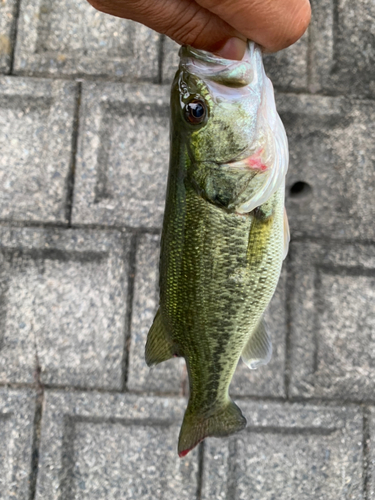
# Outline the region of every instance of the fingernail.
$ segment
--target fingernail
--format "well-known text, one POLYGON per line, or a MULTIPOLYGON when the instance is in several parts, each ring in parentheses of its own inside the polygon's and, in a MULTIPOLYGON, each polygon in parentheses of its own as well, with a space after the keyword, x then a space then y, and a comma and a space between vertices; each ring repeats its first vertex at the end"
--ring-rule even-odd
POLYGON ((221 49, 215 51, 215 55, 216 54, 225 59, 242 60, 246 50, 247 44, 244 40, 236 37, 232 38, 228 39, 221 49))

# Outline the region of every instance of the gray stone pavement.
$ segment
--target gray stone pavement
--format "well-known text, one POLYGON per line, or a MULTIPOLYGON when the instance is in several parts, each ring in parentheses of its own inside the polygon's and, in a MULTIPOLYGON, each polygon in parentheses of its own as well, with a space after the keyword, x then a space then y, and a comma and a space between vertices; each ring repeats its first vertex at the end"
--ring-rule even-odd
POLYGON ((292 233, 291 245, 278 288, 266 315, 272 332, 274 355, 269 365, 252 372, 240 363, 230 389, 249 421, 246 431, 226 439, 208 439, 183 460, 177 459, 177 437, 189 390, 184 360, 175 359, 149 370, 143 360, 144 343, 158 304, 158 255, 168 163, 168 90, 177 64, 177 44, 140 25, 96 12, 84 1, 0 0, 0 500, 143 499, 240 500, 375 500, 375 146, 375 57, 373 0, 314 0, 310 29, 296 45, 264 60, 276 89, 278 106, 289 136, 291 160, 287 181, 286 202, 292 233))

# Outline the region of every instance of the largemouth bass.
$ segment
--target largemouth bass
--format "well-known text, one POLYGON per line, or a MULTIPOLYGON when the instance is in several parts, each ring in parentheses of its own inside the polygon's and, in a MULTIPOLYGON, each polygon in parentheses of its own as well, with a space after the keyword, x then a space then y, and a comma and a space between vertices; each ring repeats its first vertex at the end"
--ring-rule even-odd
POLYGON ((288 164, 288 151, 285 130, 276 111, 272 85, 264 71, 260 49, 250 41, 243 61, 227 60, 203 51, 182 47, 180 53, 180 65, 172 86, 171 101, 171 142, 170 165, 161 246, 160 269, 160 306, 148 335, 146 346, 146 362, 150 366, 176 356, 185 357, 189 377, 190 395, 179 437, 178 454, 184 456, 207 436, 226 436, 245 428, 246 421, 237 405, 231 400, 228 389, 240 356, 251 369, 268 362, 271 356, 271 344, 263 318, 263 314, 273 295, 280 275, 282 261, 287 252, 289 233, 284 206, 285 176, 288 164))

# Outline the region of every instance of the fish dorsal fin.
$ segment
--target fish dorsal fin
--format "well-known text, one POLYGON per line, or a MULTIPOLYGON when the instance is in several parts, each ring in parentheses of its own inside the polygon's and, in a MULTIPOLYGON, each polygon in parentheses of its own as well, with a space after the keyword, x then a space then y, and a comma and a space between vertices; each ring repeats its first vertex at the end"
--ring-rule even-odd
POLYGON ((290 232, 288 219, 286 210, 284 207, 284 217, 283 222, 284 226, 283 229, 284 239, 283 256, 283 260, 285 259, 288 253, 289 248, 290 236, 290 232))
POLYGON ((255 369, 262 365, 266 364, 270 361, 272 354, 272 344, 263 317, 251 335, 250 338, 244 348, 241 355, 243 362, 251 369, 255 369))
POLYGON ((148 334, 145 350, 145 359, 148 366, 152 366, 167 360, 175 356, 174 347, 172 342, 169 337, 161 318, 160 309, 158 310, 148 334))

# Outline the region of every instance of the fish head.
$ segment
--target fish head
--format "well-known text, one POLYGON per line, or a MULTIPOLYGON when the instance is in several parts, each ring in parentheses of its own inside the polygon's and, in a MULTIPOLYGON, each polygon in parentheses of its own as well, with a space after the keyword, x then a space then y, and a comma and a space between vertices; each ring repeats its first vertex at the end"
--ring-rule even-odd
POLYGON ((269 198, 281 184, 286 173, 288 161, 287 141, 284 128, 276 111, 272 85, 264 73, 261 51, 254 43, 249 42, 243 61, 228 60, 207 52, 183 46, 180 51, 180 64, 172 88, 172 135, 177 134, 184 145, 188 156, 187 175, 198 192, 210 202, 229 210, 244 213, 250 212, 269 198))

